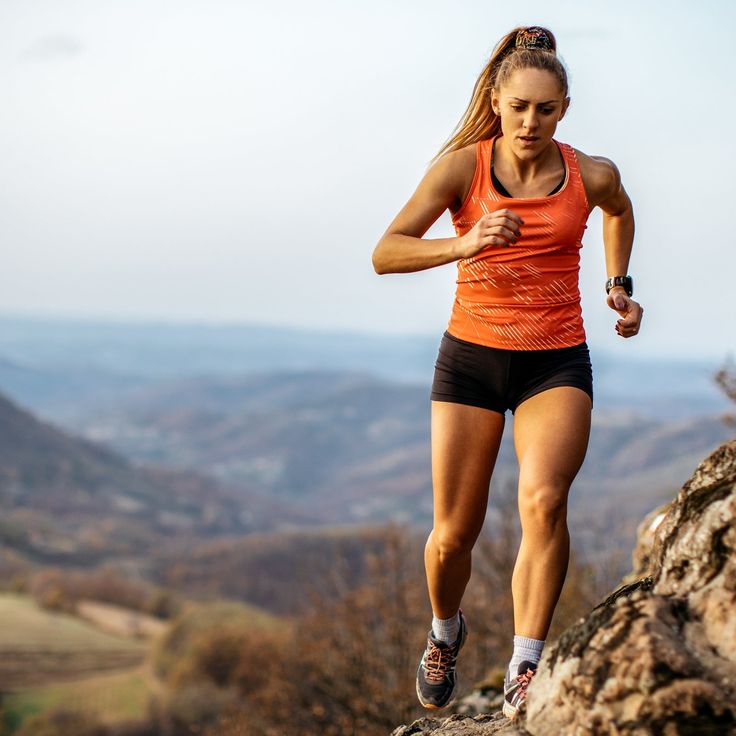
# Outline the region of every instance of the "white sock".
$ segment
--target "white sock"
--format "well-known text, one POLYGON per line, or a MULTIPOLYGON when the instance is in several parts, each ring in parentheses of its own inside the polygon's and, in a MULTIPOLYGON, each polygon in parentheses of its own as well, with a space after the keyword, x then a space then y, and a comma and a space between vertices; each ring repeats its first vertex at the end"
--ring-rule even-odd
POLYGON ((513 678, 518 674, 518 666, 524 661, 530 661, 537 665, 541 657, 545 641, 532 638, 514 635, 514 648, 509 667, 513 678))
POLYGON ((454 644, 457 639, 460 628, 459 610, 455 615, 447 619, 439 619, 433 615, 432 624, 431 628, 435 638, 447 644, 454 644))

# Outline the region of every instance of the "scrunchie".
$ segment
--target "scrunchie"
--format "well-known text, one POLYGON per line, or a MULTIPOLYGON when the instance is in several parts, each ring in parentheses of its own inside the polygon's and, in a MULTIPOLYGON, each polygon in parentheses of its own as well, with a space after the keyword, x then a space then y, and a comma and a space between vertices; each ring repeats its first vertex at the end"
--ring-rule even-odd
POLYGON ((516 49, 540 49, 550 51, 554 51, 553 45, 549 36, 542 28, 533 26, 519 31, 517 33, 515 44, 516 49))

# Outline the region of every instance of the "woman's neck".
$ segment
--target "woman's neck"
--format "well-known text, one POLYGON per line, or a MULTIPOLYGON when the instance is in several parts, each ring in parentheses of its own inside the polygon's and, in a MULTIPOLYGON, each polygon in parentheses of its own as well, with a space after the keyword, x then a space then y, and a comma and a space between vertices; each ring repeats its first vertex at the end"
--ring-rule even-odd
POLYGON ((551 139, 548 144, 538 155, 531 159, 520 159, 507 144, 503 135, 499 134, 494 141, 493 159, 494 169, 499 176, 505 176, 508 180, 517 182, 524 185, 528 184, 540 178, 553 178, 559 176, 560 172, 564 170, 564 162, 556 144, 551 139))

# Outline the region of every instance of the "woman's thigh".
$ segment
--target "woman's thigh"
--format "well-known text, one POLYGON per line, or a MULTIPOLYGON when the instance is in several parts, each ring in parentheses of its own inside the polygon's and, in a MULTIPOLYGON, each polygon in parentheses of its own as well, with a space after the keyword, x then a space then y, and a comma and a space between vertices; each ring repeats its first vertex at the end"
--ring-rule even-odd
POLYGON ((489 484, 498 452, 504 425, 504 415, 498 412, 475 406, 450 402, 432 400, 431 405, 431 438, 435 528, 441 527, 476 538, 482 526, 488 501, 489 484))
POLYGON ((589 440, 592 404, 590 396, 579 388, 565 386, 547 389, 519 404, 514 415, 514 443, 520 471, 519 482, 520 505, 524 500, 524 495, 542 492, 550 503, 566 503, 568 490, 584 460, 589 440))

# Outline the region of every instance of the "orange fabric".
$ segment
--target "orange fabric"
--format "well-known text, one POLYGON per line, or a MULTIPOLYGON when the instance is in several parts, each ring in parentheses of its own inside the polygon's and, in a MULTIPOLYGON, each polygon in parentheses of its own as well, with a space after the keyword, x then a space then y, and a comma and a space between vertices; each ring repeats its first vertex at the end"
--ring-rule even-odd
POLYGON ((494 189, 491 179, 492 138, 476 143, 476 170, 471 188, 461 208, 452 217, 457 236, 467 233, 484 214, 506 208, 513 210, 524 220, 519 240, 512 246, 489 246, 473 257, 459 260, 456 294, 447 331, 460 339, 492 347, 515 350, 537 350, 574 346, 585 341, 578 282, 581 241, 590 210, 574 150, 571 146, 555 141, 564 157, 567 174, 563 187, 554 195, 534 198, 507 198, 494 189))

